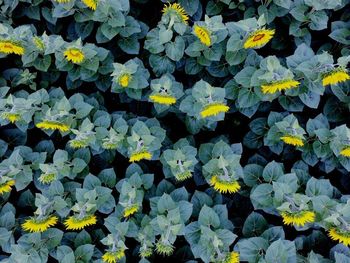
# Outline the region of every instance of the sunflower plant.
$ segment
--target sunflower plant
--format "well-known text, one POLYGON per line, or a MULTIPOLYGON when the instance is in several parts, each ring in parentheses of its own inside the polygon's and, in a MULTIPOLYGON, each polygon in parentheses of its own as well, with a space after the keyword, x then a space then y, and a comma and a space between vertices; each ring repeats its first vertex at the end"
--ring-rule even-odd
POLYGON ((232 194, 237 192, 241 189, 241 185, 238 181, 243 175, 243 171, 240 164, 241 152, 241 145, 236 144, 231 146, 222 140, 218 140, 218 141, 214 143, 210 143, 202 144, 199 150, 199 158, 203 164, 202 169, 203 175, 210 186, 217 191, 224 194, 232 194))
POLYGON ((166 178, 173 177, 178 181, 182 181, 191 178, 193 175, 195 167, 198 162, 197 157, 196 159, 197 153, 197 149, 191 145, 187 139, 183 138, 178 141, 173 145, 172 149, 168 149, 164 151, 160 159, 163 165, 163 173, 166 178))
POLYGON ((113 78, 112 87, 112 91, 118 93, 123 93, 125 92, 127 96, 134 99, 141 100, 143 94, 142 90, 148 87, 149 83, 148 80, 150 76, 148 70, 144 66, 141 60, 136 58, 131 60, 130 60, 123 64, 117 63, 113 63, 114 70, 111 75, 113 78))

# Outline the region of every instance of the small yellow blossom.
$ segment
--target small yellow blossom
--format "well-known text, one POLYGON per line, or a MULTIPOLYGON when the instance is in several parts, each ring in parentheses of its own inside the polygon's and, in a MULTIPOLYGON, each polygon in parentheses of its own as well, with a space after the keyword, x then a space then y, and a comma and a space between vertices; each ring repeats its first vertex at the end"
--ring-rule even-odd
POLYGON ((82 0, 82 1, 86 6, 92 10, 94 10, 94 12, 97 8, 97 7, 99 0, 82 0))
POLYGON ((25 50, 20 44, 10 40, 0 40, 0 53, 10 54, 23 55, 25 51, 25 50))
POLYGON ((346 157, 350 157, 350 146, 348 146, 346 147, 340 151, 340 155, 346 157))
POLYGON ((194 31, 194 33, 200 41, 201 43, 207 46, 210 46, 212 43, 210 33, 210 31, 206 28, 202 26, 194 25, 193 29, 194 31))
POLYGON ((147 160, 151 160, 152 156, 153 155, 149 152, 145 150, 143 151, 142 151, 131 154, 129 161, 129 162, 133 162, 138 161, 145 159, 147 160))
POLYGON ((79 49, 75 48, 69 48, 65 50, 64 55, 67 61, 71 62, 75 64, 79 64, 83 62, 85 58, 85 56, 83 52, 79 49))
POLYGON ((233 179, 232 181, 225 181, 220 179, 219 176, 215 175, 211 177, 210 181, 210 185, 214 187, 215 190, 221 193, 231 193, 229 194, 235 193, 239 191, 241 187, 237 181, 233 179))
POLYGON ((38 128, 46 130, 58 130, 62 132, 66 132, 70 130, 70 127, 68 125, 61 123, 57 121, 52 121, 44 120, 44 121, 37 123, 36 126, 38 128))
POLYGON ((171 105, 176 103, 176 98, 170 95, 162 94, 155 94, 157 95, 152 95, 149 97, 151 101, 164 105, 171 105))
POLYGON ((204 108, 200 113, 200 114, 202 118, 205 118, 218 115, 220 113, 224 113, 228 111, 229 109, 230 108, 226 105, 222 103, 213 103, 204 107, 204 108))
POLYGON ((166 14, 175 15, 178 19, 178 20, 187 25, 188 23, 189 17, 186 12, 185 10, 180 4, 176 3, 170 4, 172 3, 168 3, 168 5, 165 4, 163 10, 162 8, 162 12, 165 16, 166 14))
POLYGON ((12 123, 14 123, 20 119, 20 114, 11 112, 4 112, 1 114, 1 118, 4 119, 5 119, 11 122, 12 123))
POLYGON ((302 147, 303 145, 304 147, 304 143, 302 139, 296 136, 290 135, 285 135, 280 138, 283 142, 289 145, 298 146, 302 147))
POLYGON ((71 146, 74 149, 79 149, 84 148, 88 146, 88 144, 86 140, 73 140, 69 141, 70 148, 71 146))
POLYGON ((183 181, 192 177, 192 175, 191 171, 184 171, 186 172, 179 173, 175 175, 175 178, 179 181, 183 181))
POLYGON ((328 235, 332 240, 337 241, 345 245, 346 246, 350 246, 350 232, 348 231, 338 229, 334 227, 333 227, 328 230, 328 235))
POLYGON ((260 48, 269 42, 273 37, 275 33, 275 30, 265 29, 260 29, 255 31, 251 34, 248 37, 245 41, 243 46, 245 49, 252 48, 260 48))
POLYGON ((322 81, 323 86, 332 85, 333 85, 344 82, 348 80, 350 80, 350 76, 346 70, 344 69, 336 69, 324 75, 322 81))
POLYGON ((315 220, 315 213, 311 211, 301 211, 293 213, 283 212, 282 211, 281 215, 283 219, 283 223, 286 225, 292 225, 303 226, 307 224, 308 223, 313 223, 315 220))
POLYGON ((49 216, 43 219, 40 219, 33 217, 30 218, 25 221, 22 225, 23 230, 30 232, 43 232, 50 228, 51 227, 57 224, 58 220, 59 219, 55 216, 49 216))
POLYGON ((266 93, 273 94, 277 92, 277 91, 282 92, 280 91, 291 89, 296 87, 299 86, 300 82, 290 79, 286 79, 288 80, 283 80, 266 84, 262 85, 261 88, 263 93, 266 94, 266 93))
POLYGON ((234 251, 230 252, 227 256, 226 259, 221 262, 223 263, 239 263, 239 253, 234 251))
POLYGON ((4 194, 5 193, 11 192, 12 188, 12 186, 16 185, 15 184, 15 180, 10 180, 4 183, 0 184, 0 195, 4 194))
POLYGON ((167 242, 158 241, 156 244, 156 249, 155 249, 158 254, 166 256, 170 256, 174 251, 174 246, 167 242))
POLYGON ((54 173, 43 173, 43 175, 42 173, 38 179, 42 184, 49 184, 57 179, 57 175, 54 173))
POLYGON ((116 263, 125 256, 125 254, 124 250, 120 250, 113 252, 109 251, 105 253, 102 257, 103 262, 110 263, 116 263))
POLYGON ((130 216, 134 214, 139 210, 139 206, 137 205, 133 205, 126 207, 123 212, 123 215, 125 218, 130 216))
POLYGON ((130 80, 131 82, 132 76, 130 74, 126 73, 122 74, 118 79, 118 83, 121 87, 125 88, 129 86, 130 80))
POLYGON ((89 215, 82 218, 80 219, 74 216, 70 216, 64 223, 65 226, 67 230, 79 230, 83 229, 88 226, 93 225, 95 225, 97 221, 97 219, 95 215, 89 215))

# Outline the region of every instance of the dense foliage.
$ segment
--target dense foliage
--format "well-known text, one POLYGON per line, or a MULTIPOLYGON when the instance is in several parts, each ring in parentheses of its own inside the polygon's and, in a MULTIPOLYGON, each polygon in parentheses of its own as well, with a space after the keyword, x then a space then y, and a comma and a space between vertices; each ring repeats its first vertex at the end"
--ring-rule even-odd
POLYGON ((350 135, 350 76, 347 69, 350 59, 350 0, 192 0, 164 1, 152 0, 0 0, 0 202, 0 260, 5 263, 76 262, 169 262, 262 263, 350 263, 350 135))

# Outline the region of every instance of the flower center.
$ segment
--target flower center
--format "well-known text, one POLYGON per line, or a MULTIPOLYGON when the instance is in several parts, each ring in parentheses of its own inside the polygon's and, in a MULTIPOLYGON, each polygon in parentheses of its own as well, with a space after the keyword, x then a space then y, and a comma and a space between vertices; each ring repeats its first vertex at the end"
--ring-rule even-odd
POLYGON ((258 35, 254 36, 253 41, 258 41, 262 39, 265 35, 266 34, 256 34, 258 35))

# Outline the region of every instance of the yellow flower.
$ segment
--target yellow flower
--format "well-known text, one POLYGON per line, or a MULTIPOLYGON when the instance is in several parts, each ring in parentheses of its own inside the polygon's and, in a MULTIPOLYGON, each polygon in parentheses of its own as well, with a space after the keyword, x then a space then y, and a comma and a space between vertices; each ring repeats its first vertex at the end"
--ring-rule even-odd
POLYGON ((0 53, 10 54, 23 55, 25 51, 25 50, 20 44, 13 41, 7 40, 0 40, 0 53))
POLYGON ((142 246, 140 249, 139 254, 141 258, 145 258, 150 257, 153 253, 153 252, 152 248, 142 246))
POLYGON ((153 155, 149 152, 145 150, 143 151, 131 154, 129 161, 129 162, 133 162, 138 161, 145 159, 147 160, 151 160, 152 156, 153 155))
POLYGON ((183 181, 187 179, 192 177, 192 175, 191 171, 186 171, 175 175, 175 178, 179 181, 183 181))
POLYGON ((102 144, 102 148, 107 149, 105 150, 109 150, 116 149, 117 148, 117 144, 110 141, 104 141, 102 144))
POLYGON ((78 64, 82 63, 85 58, 85 57, 84 53, 80 50, 76 48, 68 48, 64 53, 64 55, 67 61, 77 64, 78 64))
POLYGON ((4 119, 5 119, 11 122, 12 123, 14 123, 20 119, 20 115, 17 113, 8 112, 4 112, 1 114, 1 118, 4 119))
POLYGON ((22 225, 23 230, 31 232, 43 232, 50 228, 51 227, 57 224, 58 220, 59 219, 55 216, 49 216, 44 219, 40 219, 32 217, 26 220, 22 225))
POLYGON ((97 219, 95 215, 88 215, 81 219, 74 217, 76 216, 71 216, 67 219, 65 220, 64 224, 67 230, 79 230, 83 229, 88 226, 93 225, 95 225, 97 221, 97 219))
POLYGON ((265 95, 266 93, 273 94, 277 92, 278 91, 282 92, 280 91, 286 90, 297 87, 297 86, 301 83, 292 79, 285 79, 287 80, 283 80, 266 84, 261 86, 262 90, 262 91, 265 95))
POLYGON ((71 146, 73 149, 77 149, 84 148, 88 146, 88 144, 86 140, 73 140, 69 141, 70 148, 71 146))
POLYGON ((44 173, 43 175, 42 173, 38 179, 42 184, 49 184, 57 179, 57 175, 54 173, 44 173))
POLYGON ((213 103, 204 107, 204 108, 200 113, 200 114, 202 118, 206 118, 211 116, 215 116, 219 114, 220 113, 224 113, 228 111, 229 109, 230 108, 226 105, 222 103, 213 103))
POLYGON ((302 147, 303 145, 304 147, 304 143, 302 139, 296 136, 290 135, 285 135, 280 138, 283 142, 289 145, 298 146, 302 147))
POLYGON ((209 46, 213 43, 211 43, 210 31, 206 28, 202 26, 194 25, 193 29, 194 31, 194 33, 200 41, 201 43, 207 46, 209 46))
POLYGON ((15 184, 15 180, 10 180, 4 183, 0 184, 0 195, 2 195, 2 194, 10 192, 12 190, 12 186, 16 185, 15 184))
POLYGON ((324 75, 322 81, 323 86, 332 85, 333 85, 344 82, 350 79, 350 76, 345 69, 336 69, 324 75))
POLYGON ((129 73, 125 73, 123 74, 118 78, 118 82, 120 86, 124 88, 128 87, 129 84, 132 78, 132 77, 129 73))
POLYGON ((152 95, 149 97, 151 101, 164 105, 171 105, 175 103, 176 103, 176 98, 170 95, 162 94, 155 94, 157 95, 152 95))
POLYGON ((303 226, 308 223, 311 223, 315 221, 315 213, 311 211, 300 211, 298 212, 292 213, 286 212, 282 212, 281 215, 283 219, 283 223, 286 225, 292 225, 303 226))
POLYGON ((57 121, 52 121, 44 120, 44 121, 37 123, 36 126, 38 128, 46 130, 58 130, 62 132, 66 132, 70 130, 69 126, 65 124, 61 123, 57 121))
POLYGON ((273 37, 275 33, 275 30, 265 29, 259 29, 250 34, 246 40, 245 39, 244 47, 245 49, 252 48, 260 48, 270 41, 273 37))
POLYGON ((346 231, 343 231, 334 227, 332 227, 332 228, 328 230, 328 235, 332 240, 337 241, 345 245, 346 246, 350 246, 350 232, 346 231))
POLYGON ((219 176, 215 175, 210 179, 210 185, 214 187, 215 190, 221 193, 235 193, 239 191, 241 187, 237 181, 236 180, 228 181, 220 180, 219 176))
POLYGON ((125 257, 125 253, 124 250, 120 250, 113 252, 109 251, 105 253, 102 257, 103 262, 110 263, 115 263, 117 262, 124 257, 125 257))
POLYGON ((340 151, 340 155, 344 156, 345 157, 350 157, 350 146, 348 146, 346 147, 340 151))
POLYGON ((83 3, 89 8, 93 10, 96 10, 98 2, 100 1, 98 0, 82 0, 83 3))
POLYGON ((173 252, 175 247, 168 242, 166 242, 158 241, 156 244, 156 249, 155 249, 158 254, 166 256, 170 256, 173 252))
POLYGON ((167 14, 174 15, 183 23, 187 25, 188 23, 189 17, 186 12, 185 10, 180 4, 176 3, 170 4, 172 3, 168 3, 168 7, 165 3, 163 10, 162 8, 162 12, 165 16, 167 14))
POLYGON ((138 211, 139 210, 139 206, 137 205, 132 205, 130 206, 125 208, 123 212, 124 213, 124 217, 128 217, 132 215, 138 211))
POLYGON ((221 262, 223 263, 239 263, 239 253, 234 251, 233 251, 229 253, 224 261, 221 262))

